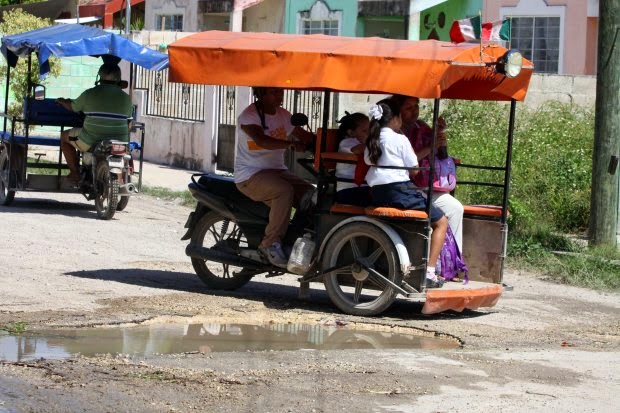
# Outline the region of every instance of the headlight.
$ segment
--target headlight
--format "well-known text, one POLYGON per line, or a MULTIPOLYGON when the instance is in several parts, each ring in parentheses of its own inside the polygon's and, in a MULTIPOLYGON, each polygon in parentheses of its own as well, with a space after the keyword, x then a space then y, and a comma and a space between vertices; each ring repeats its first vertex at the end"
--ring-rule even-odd
POLYGON ((496 67, 497 72, 503 74, 508 77, 511 78, 518 76, 521 70, 523 63, 523 57, 520 52, 514 49, 510 49, 503 56, 499 58, 497 62, 496 67))

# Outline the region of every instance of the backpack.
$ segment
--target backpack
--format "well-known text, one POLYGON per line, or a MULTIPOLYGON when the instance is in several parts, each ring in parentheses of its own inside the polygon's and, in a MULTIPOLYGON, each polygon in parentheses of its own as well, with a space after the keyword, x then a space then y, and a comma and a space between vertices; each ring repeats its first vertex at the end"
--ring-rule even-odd
MULTIPOLYGON (((456 187, 456 166, 452 157, 449 156, 444 159, 435 158, 435 164, 434 173, 435 177, 433 183, 433 191, 438 192, 451 192, 456 187)), ((418 187, 427 187, 430 173, 430 170, 421 170, 414 180, 418 187)), ((420 162, 420 167, 424 167, 428 168, 431 165, 427 157, 420 162)))
POLYGON ((468 284, 468 269, 462 257, 457 245, 453 234, 449 226, 448 227, 445 239, 440 255, 439 260, 442 277, 447 281, 453 280, 457 276, 459 272, 463 273, 463 283, 468 284))

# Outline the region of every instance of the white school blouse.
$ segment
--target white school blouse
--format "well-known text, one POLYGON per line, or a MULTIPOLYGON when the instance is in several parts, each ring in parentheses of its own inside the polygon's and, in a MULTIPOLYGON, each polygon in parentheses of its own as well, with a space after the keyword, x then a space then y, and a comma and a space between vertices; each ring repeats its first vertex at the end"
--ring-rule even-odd
MULTIPOLYGON (((387 126, 380 130, 379 143, 382 153, 376 165, 381 166, 389 166, 414 167, 418 166, 417 158, 409 141, 404 135, 395 132, 387 126)), ((389 169, 379 168, 371 166, 365 178, 369 186, 381 185, 398 182, 404 182, 410 180, 409 170, 401 169, 389 169)), ((364 160, 368 165, 372 165, 367 147, 364 153, 364 160)))

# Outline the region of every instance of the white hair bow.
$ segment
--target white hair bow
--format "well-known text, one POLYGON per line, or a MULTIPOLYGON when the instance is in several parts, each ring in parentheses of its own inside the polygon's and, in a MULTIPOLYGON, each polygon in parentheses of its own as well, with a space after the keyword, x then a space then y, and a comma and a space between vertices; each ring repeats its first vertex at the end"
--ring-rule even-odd
POLYGON ((376 120, 380 120, 382 118, 383 112, 382 107, 379 105, 375 105, 371 107, 369 111, 369 115, 372 116, 370 117, 376 120))

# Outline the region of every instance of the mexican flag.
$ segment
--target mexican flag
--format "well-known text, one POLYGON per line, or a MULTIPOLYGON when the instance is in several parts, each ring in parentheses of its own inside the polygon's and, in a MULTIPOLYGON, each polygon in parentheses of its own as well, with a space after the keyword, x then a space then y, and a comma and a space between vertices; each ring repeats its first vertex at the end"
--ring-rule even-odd
POLYGON ((481 16, 476 16, 471 18, 454 21, 449 33, 452 42, 457 43, 482 40, 487 41, 493 41, 510 40, 511 24, 511 19, 506 19, 499 21, 481 23, 481 16))

